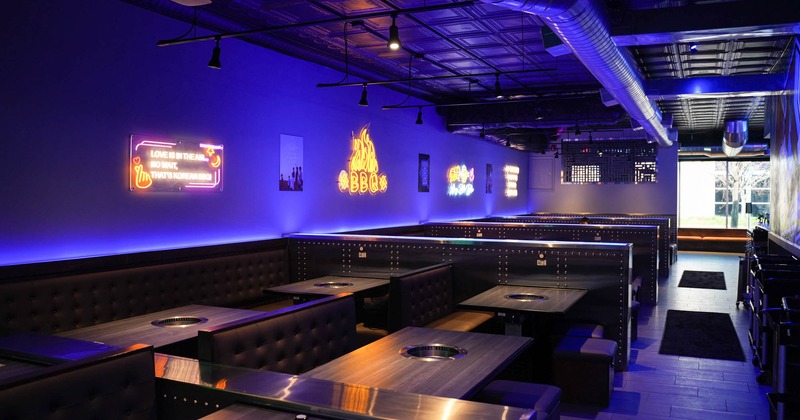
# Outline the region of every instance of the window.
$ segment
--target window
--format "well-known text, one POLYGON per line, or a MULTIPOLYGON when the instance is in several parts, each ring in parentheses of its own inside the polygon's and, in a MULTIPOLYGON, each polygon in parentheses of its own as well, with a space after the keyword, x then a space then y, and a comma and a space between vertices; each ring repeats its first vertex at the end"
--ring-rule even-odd
POLYGON ((739 228, 753 228, 759 219, 770 212, 770 170, 768 161, 732 161, 690 161, 680 162, 679 227, 739 228))

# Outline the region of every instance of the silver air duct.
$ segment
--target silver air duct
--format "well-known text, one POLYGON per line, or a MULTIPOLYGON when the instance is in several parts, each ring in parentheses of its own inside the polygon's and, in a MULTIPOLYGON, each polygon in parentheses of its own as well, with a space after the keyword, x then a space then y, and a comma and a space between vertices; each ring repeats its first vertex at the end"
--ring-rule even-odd
POLYGON ((643 128, 650 138, 654 139, 663 147, 670 147, 677 138, 677 131, 662 126, 660 109, 645 94, 642 81, 631 61, 626 50, 619 49, 612 39, 600 11, 592 0, 482 0, 483 2, 536 15, 540 17, 549 26, 602 85, 643 128))
POLYGON ((748 139, 748 125, 747 120, 732 120, 726 122, 722 146, 723 152, 730 157, 737 155, 744 147, 748 139))

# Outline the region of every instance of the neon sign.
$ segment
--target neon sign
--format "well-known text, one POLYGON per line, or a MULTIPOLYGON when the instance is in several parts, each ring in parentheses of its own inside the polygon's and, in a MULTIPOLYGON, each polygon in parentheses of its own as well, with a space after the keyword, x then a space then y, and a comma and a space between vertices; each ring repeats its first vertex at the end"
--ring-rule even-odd
POLYGON ((505 186, 505 197, 518 197, 518 181, 520 169, 517 166, 511 165, 504 166, 505 186))
POLYGON ((373 195, 379 192, 384 193, 388 188, 388 180, 386 175, 378 173, 379 169, 374 144, 371 140, 366 126, 361 129, 358 137, 352 134, 352 152, 347 170, 341 170, 338 176, 338 187, 341 192, 348 192, 352 195, 357 194, 362 195, 368 193, 373 195))
POLYGON ((450 196, 469 196, 474 192, 474 188, 473 184, 475 176, 474 173, 474 168, 468 168, 463 164, 461 165, 455 165, 449 168, 447 177, 448 179, 448 187, 447 194, 450 196))
POLYGON ((155 191, 222 190, 223 145, 168 139, 160 139, 149 137, 131 135, 130 140, 130 190, 155 191))

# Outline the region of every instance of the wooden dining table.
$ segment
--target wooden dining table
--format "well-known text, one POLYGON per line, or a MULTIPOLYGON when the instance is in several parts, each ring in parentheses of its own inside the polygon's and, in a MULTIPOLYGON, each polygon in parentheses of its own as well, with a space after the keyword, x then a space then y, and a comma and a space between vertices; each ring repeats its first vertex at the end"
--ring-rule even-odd
POLYGON ((505 322, 505 330, 507 335, 521 335, 521 324, 526 319, 525 315, 534 315, 539 313, 554 314, 564 314, 587 293, 587 289, 542 287, 519 285, 499 285, 459 303, 459 308, 495 311, 505 322))
POLYGON ((292 295, 296 303, 301 303, 310 300, 315 296, 324 295, 335 295, 341 293, 352 293, 357 296, 360 296, 384 288, 388 291, 389 279, 359 277, 339 276, 330 275, 312 279, 281 285, 265 289, 265 293, 276 293, 292 295))
POLYGON ((405 392, 454 398, 468 398, 478 391, 518 357, 532 342, 532 338, 412 327, 407 327, 300 375, 314 378, 405 392))
POLYGON ((148 344, 156 348, 172 344, 196 337, 199 329, 211 328, 225 323, 244 320, 253 317, 263 316, 263 312, 250 310, 200 305, 187 305, 179 307, 73 330, 57 334, 59 336, 97 342, 120 347, 126 347, 137 343, 148 344))

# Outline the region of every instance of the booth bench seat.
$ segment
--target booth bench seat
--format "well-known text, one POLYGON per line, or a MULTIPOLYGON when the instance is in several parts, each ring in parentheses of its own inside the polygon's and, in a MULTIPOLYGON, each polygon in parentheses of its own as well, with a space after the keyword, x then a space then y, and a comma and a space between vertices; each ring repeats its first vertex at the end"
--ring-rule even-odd
POLYGON ((349 293, 337 294, 253 317, 243 321, 232 322, 215 328, 198 331, 198 358, 202 361, 232 366, 267 370, 291 374, 303 373, 351 351, 356 348, 356 312, 354 296, 349 293))
POLYGON ((744 253, 748 244, 752 239, 750 233, 744 229, 697 228, 678 228, 678 249, 686 251, 734 252, 737 253, 744 253))
POLYGON ((471 331, 495 317, 493 312, 456 310, 454 301, 453 286, 454 281, 452 264, 445 263, 426 267, 401 274, 392 276, 390 280, 389 319, 389 331, 394 332, 408 326, 421 327, 460 331, 471 331))

